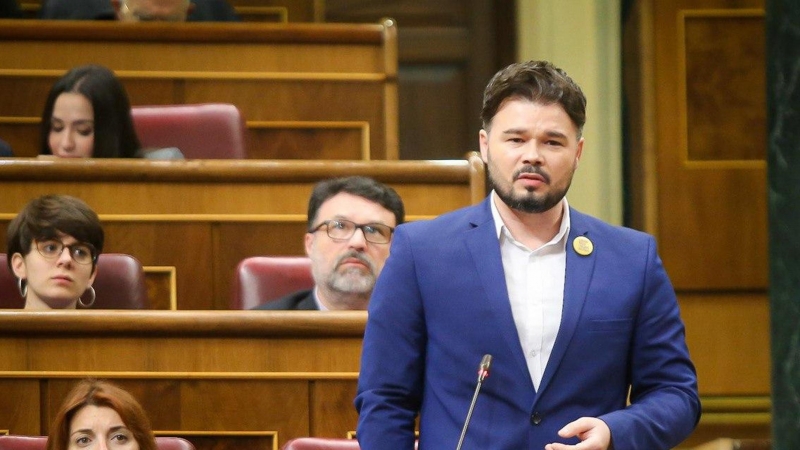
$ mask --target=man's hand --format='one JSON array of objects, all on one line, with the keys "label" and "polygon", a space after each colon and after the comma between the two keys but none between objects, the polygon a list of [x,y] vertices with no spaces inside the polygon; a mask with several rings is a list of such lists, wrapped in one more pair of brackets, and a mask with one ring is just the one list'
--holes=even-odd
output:
[{"label": "man's hand", "polygon": [[609,428],[605,422],[597,418],[583,417],[566,425],[558,433],[562,438],[578,437],[581,442],[575,445],[569,445],[558,443],[552,443],[545,446],[545,450],[608,450],[611,443],[611,433]]}]

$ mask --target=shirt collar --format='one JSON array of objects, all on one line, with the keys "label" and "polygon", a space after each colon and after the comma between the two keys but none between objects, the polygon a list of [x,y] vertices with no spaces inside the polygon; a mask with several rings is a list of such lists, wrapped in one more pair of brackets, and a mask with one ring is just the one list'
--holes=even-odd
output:
[{"label": "shirt collar", "polygon": [[316,305],[320,311],[328,311],[328,308],[325,307],[319,299],[318,291],[319,289],[315,284],[315,286],[312,292],[312,296]]}]

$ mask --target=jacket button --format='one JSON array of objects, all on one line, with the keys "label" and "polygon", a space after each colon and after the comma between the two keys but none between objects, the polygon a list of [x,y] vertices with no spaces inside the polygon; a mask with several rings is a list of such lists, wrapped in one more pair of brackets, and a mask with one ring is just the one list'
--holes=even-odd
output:
[{"label": "jacket button", "polygon": [[534,425],[538,425],[541,423],[542,419],[541,415],[537,412],[533,413],[535,414],[532,414],[530,419],[532,424]]}]

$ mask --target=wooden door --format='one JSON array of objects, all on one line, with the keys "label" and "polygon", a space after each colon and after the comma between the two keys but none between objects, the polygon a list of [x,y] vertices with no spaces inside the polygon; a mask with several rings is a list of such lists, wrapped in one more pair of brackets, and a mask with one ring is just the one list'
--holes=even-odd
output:
[{"label": "wooden door", "polygon": [[699,385],[704,407],[703,419],[694,437],[696,443],[713,437],[765,437],[769,435],[770,385],[767,229],[765,40],[763,0],[645,0],[636,3],[625,23],[625,91],[630,113],[628,186],[632,201],[630,224],[656,235],[661,256],[677,292],[687,330],[687,342],[698,371]]}]

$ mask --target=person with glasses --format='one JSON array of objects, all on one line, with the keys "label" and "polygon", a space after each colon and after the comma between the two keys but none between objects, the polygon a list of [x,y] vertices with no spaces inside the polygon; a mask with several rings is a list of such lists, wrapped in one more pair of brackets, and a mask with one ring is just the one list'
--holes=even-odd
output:
[{"label": "person with glasses", "polygon": [[16,278],[19,293],[25,300],[25,309],[37,310],[48,309],[74,309],[78,307],[90,307],[94,302],[95,294],[92,284],[97,273],[97,260],[104,243],[104,232],[97,215],[86,203],[77,198],[64,195],[47,195],[31,200],[10,223],[7,232],[7,264]]},{"label": "person with glasses", "polygon": [[236,22],[241,21],[234,9],[227,0],[50,0],[44,0],[39,18],[45,19],[72,20],[113,20],[137,22],[148,21],[193,22]]},{"label": "person with glasses", "polygon": [[254,309],[278,310],[366,310],[374,284],[389,254],[390,244],[395,227],[404,221],[404,205],[398,194],[390,187],[367,177],[353,176],[326,180],[316,184],[309,201],[305,241],[305,250],[311,261],[312,274],[315,284],[314,289],[300,291],[271,302],[265,303]]}]

